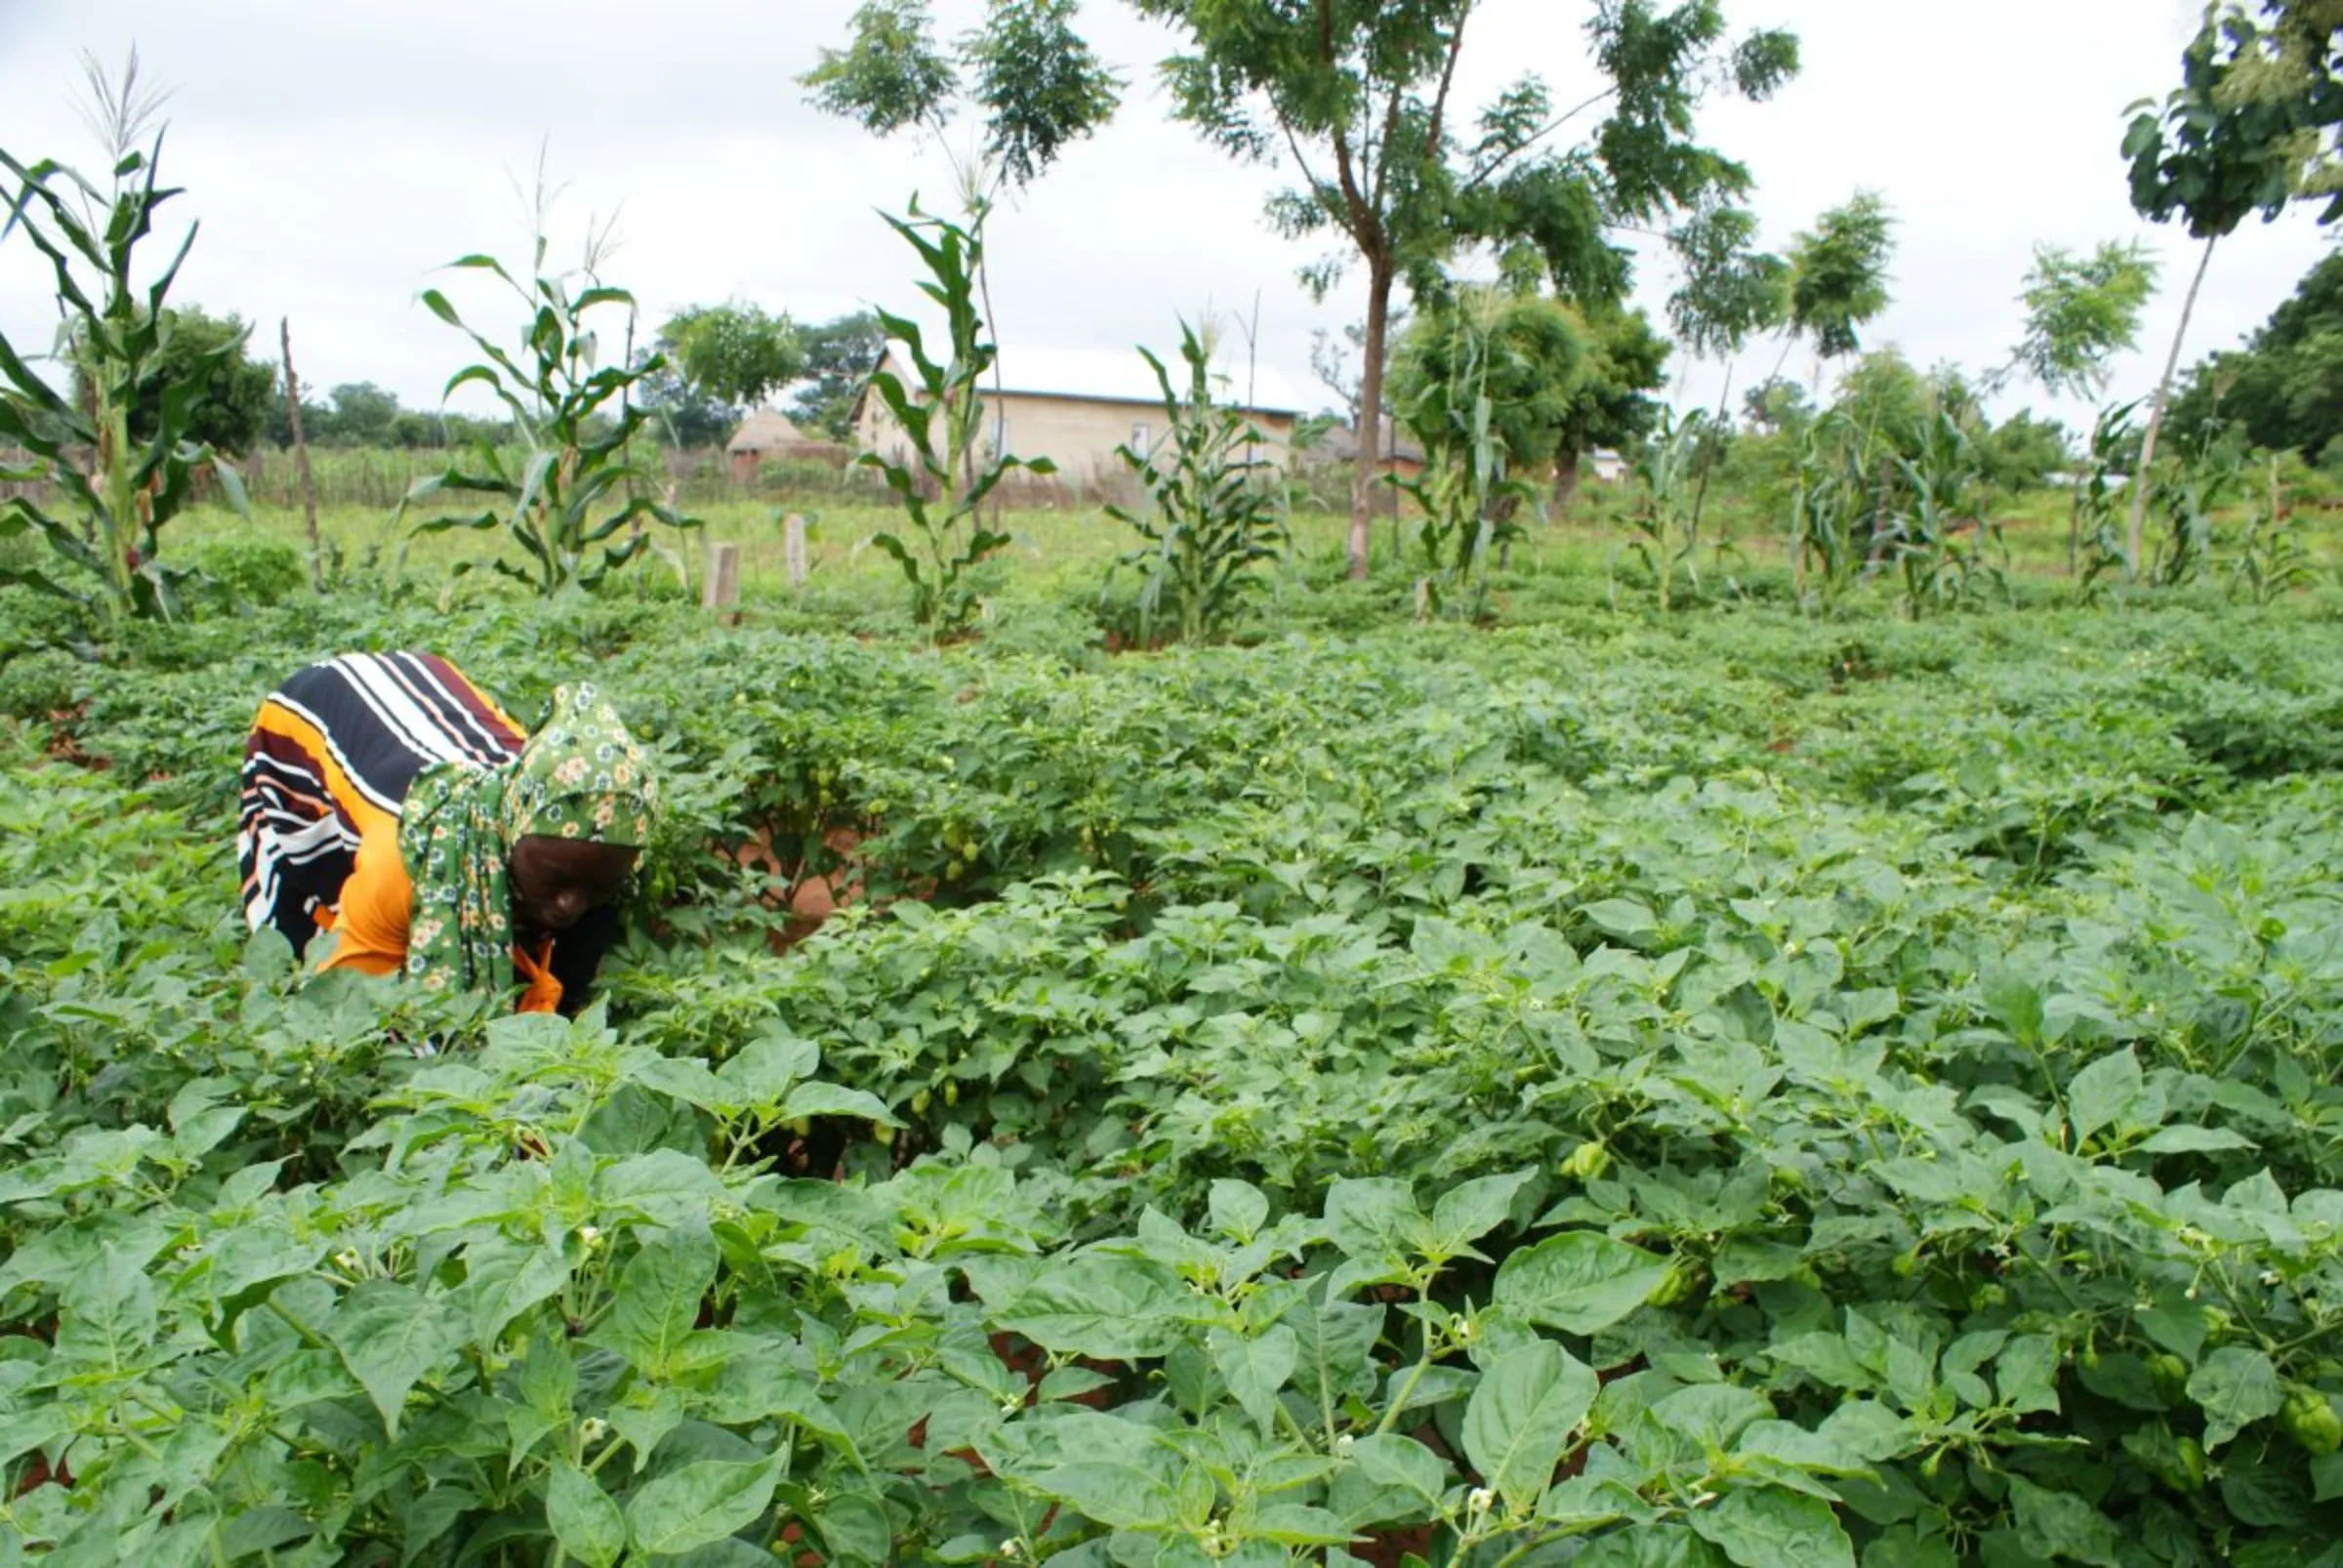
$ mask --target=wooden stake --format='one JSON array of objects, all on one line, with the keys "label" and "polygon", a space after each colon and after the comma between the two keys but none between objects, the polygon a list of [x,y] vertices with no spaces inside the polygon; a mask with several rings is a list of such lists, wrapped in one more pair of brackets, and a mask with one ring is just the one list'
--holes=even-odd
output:
[{"label": "wooden stake", "polygon": [[792,589],[802,588],[808,572],[806,522],[802,515],[791,514],[784,520],[785,568]]},{"label": "wooden stake", "polygon": [[739,594],[739,546],[734,543],[710,543],[708,572],[703,587],[703,608],[716,612],[721,620],[736,618]]},{"label": "wooden stake", "polygon": [[296,466],[303,496],[313,590],[322,594],[325,586],[323,557],[317,518],[316,494],[303,427],[301,394],[292,353],[288,318],[279,318],[290,428],[296,454]]}]

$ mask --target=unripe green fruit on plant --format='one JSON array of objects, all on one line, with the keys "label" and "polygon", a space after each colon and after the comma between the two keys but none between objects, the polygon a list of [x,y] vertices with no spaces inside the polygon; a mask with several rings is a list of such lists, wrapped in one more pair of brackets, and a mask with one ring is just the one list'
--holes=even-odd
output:
[{"label": "unripe green fruit on plant", "polygon": [[1678,1304],[1695,1295],[1705,1281],[1706,1271],[1698,1262],[1679,1257],[1671,1263],[1665,1276],[1647,1300],[1649,1304],[1663,1307]]},{"label": "unripe green fruit on plant", "polygon": [[2182,1436],[2175,1441],[2177,1463],[2176,1473],[2167,1477],[2176,1490],[2191,1494],[2203,1491],[2206,1479],[2206,1457],[2200,1443],[2194,1437]]},{"label": "unripe green fruit on plant", "polygon": [[2186,1386],[2189,1377],[2188,1364],[2176,1355],[2161,1353],[2147,1357],[2147,1369],[2158,1395],[2167,1405],[2180,1404],[2186,1397]]},{"label": "unripe green fruit on plant", "polygon": [[1587,1141],[1577,1146],[1563,1162],[1561,1167],[1562,1175],[1581,1181],[1589,1181],[1602,1176],[1610,1164],[1610,1155],[1606,1144],[1600,1141]]},{"label": "unripe green fruit on plant", "polygon": [[2343,1449],[2343,1413],[2338,1413],[2330,1399],[2318,1389],[2296,1385],[2288,1391],[2281,1413],[2281,1423],[2288,1433],[2305,1452],[2315,1458],[2331,1456]]}]

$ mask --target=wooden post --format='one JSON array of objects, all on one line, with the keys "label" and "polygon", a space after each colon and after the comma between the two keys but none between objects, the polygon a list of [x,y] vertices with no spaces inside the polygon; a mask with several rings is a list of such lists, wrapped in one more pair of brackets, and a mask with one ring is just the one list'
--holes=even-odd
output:
[{"label": "wooden post", "polygon": [[784,529],[785,568],[790,586],[794,589],[802,587],[808,572],[806,523],[802,515],[791,514],[785,517]]},{"label": "wooden post", "polygon": [[315,490],[303,426],[300,388],[293,361],[288,318],[279,318],[290,429],[296,453],[296,465],[304,502],[313,590],[320,593],[324,591],[324,565],[318,526]]},{"label": "wooden post", "polygon": [[703,589],[703,606],[728,621],[736,621],[739,593],[739,545],[732,543],[711,542],[709,548],[709,566]]}]

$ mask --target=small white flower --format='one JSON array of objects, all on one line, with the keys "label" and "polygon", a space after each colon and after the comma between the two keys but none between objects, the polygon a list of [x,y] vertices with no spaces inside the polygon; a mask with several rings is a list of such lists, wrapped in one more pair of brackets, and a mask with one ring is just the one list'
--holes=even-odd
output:
[{"label": "small white flower", "polygon": [[2281,1281],[2281,1276],[2275,1270],[2264,1270],[2260,1276],[2260,1283],[2265,1287],[2277,1287]]},{"label": "small white flower", "polygon": [[1017,1539],[1006,1539],[999,1545],[998,1553],[1002,1557],[1013,1560],[1021,1554],[1021,1544]]},{"label": "small white flower", "polygon": [[1492,1488],[1483,1487],[1474,1489],[1468,1496],[1468,1506],[1474,1513],[1485,1513],[1493,1506],[1496,1499]]},{"label": "small white flower", "polygon": [[1353,1434],[1343,1433],[1336,1437],[1334,1450],[1336,1457],[1339,1459],[1350,1459],[1355,1449],[1355,1438]]},{"label": "small white flower", "polygon": [[590,1444],[600,1441],[607,1433],[609,1429],[607,1424],[598,1418],[590,1418],[581,1424],[580,1435],[584,1442]]},{"label": "small white flower", "polygon": [[577,1234],[581,1242],[590,1249],[597,1244],[600,1234],[597,1227],[588,1224],[580,1226]]},{"label": "small white flower", "polygon": [[361,1265],[361,1259],[352,1249],[344,1249],[334,1254],[333,1260],[337,1266],[346,1271],[357,1271]]}]

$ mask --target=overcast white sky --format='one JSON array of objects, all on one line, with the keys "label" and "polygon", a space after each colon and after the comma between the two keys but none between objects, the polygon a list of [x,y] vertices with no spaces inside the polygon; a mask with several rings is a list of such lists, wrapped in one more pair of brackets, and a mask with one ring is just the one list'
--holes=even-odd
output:
[{"label": "overcast white sky", "polygon": [[[19,156],[93,160],[72,105],[80,49],[113,62],[136,40],[153,76],[175,87],[165,174],[190,191],[169,210],[203,227],[177,297],[266,323],[290,315],[305,383],[374,380],[428,407],[467,347],[414,303],[440,264],[471,250],[514,254],[522,235],[511,179],[531,167],[542,136],[569,188],[556,215],[572,246],[592,213],[623,213],[613,280],[634,287],[653,323],[678,304],[741,297],[804,319],[913,300],[908,252],[874,213],[950,186],[941,153],[911,141],[882,144],[809,109],[793,78],[843,36],[853,0],[0,0],[0,146]],[[1916,362],[1996,363],[2018,335],[2016,293],[2034,245],[2143,236],[2165,258],[2167,277],[2140,351],[2120,365],[2117,396],[2151,387],[2195,258],[2181,232],[2144,227],[2129,210],[2118,147],[2126,105],[2171,86],[2199,0],[1729,0],[1735,27],[1787,24],[1803,35],[1805,72],[1770,104],[1714,103],[1703,131],[1751,167],[1771,246],[1862,186],[1883,190],[1903,220],[1893,307],[1869,341],[1899,344]],[[1308,375],[1310,334],[1362,313],[1356,290],[1314,305],[1294,275],[1316,250],[1278,241],[1260,220],[1276,172],[1237,166],[1167,119],[1152,68],[1170,41],[1114,2],[1089,0],[1085,22],[1132,86],[1119,119],[996,222],[992,243],[1004,366],[1010,384],[1130,390],[1138,342],[1171,350],[1179,312],[1260,309],[1260,400],[1327,401]],[[2305,215],[2246,229],[2217,259],[2189,347],[2191,359],[2254,328],[2322,253],[2325,240]],[[1561,96],[1589,77],[1581,36],[1584,0],[1486,0],[1465,56],[1462,96],[1474,105],[1524,68],[1544,71]],[[47,345],[55,317],[39,258],[17,238],[0,247],[0,330],[27,348]],[[1657,256],[1642,268],[1641,293],[1656,313],[1672,282]],[[937,0],[947,33],[977,16],[981,0]],[[1695,367],[1687,398],[1714,399],[1722,367]],[[1777,350],[1752,349],[1735,385],[1770,372]],[[456,294],[509,322],[467,278]]]}]

